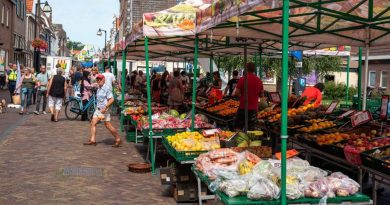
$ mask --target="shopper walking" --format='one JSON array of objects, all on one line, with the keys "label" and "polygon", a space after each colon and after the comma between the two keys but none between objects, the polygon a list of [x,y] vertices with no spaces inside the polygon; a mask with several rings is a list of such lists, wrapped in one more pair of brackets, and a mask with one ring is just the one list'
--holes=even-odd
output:
[{"label": "shopper walking", "polygon": [[[103,74],[105,78],[105,83],[110,89],[111,91],[113,86],[115,83],[116,85],[116,80],[114,75],[110,72],[110,67],[106,67],[105,70],[105,72]],[[119,90],[120,89],[120,85],[118,85]]]},{"label": "shopper walking", "polygon": [[161,93],[161,74],[156,74],[156,78],[151,82],[152,87],[152,91],[153,101],[158,102],[156,103],[160,103]]},{"label": "shopper walking", "polygon": [[98,74],[98,69],[95,67],[93,67],[91,71],[90,78],[90,82],[93,83],[97,83],[96,78],[96,77]]},{"label": "shopper walking", "polygon": [[169,91],[168,103],[172,109],[177,109],[183,104],[184,98],[184,90],[180,77],[180,73],[179,71],[175,71],[174,73],[174,77],[170,83],[169,84],[168,93]]},{"label": "shopper walking", "polygon": [[59,113],[61,109],[63,100],[65,96],[67,86],[66,83],[65,77],[62,76],[63,72],[63,68],[57,68],[57,74],[52,77],[49,82],[47,90],[47,95],[46,95],[49,99],[49,107],[51,114],[51,121],[58,122],[58,119]]},{"label": "shopper walking", "polygon": [[12,64],[11,68],[6,74],[6,81],[8,85],[8,87],[10,94],[11,99],[10,101],[12,105],[13,103],[13,96],[15,92],[16,87],[17,73],[17,66],[16,64]]},{"label": "shopper walking", "polygon": [[40,105],[41,99],[43,99],[42,108],[42,114],[46,114],[46,109],[47,97],[46,99],[47,92],[47,88],[49,80],[50,79],[48,73],[46,72],[46,68],[45,66],[41,66],[40,71],[36,78],[37,84],[37,101],[36,110],[33,112],[38,115],[39,115]]},{"label": "shopper walking", "polygon": [[90,138],[88,142],[84,143],[84,145],[95,145],[96,147],[96,126],[99,121],[104,121],[105,125],[105,126],[111,133],[114,136],[115,140],[113,147],[119,147],[121,143],[121,140],[119,134],[115,128],[111,125],[110,119],[109,108],[114,101],[112,91],[105,83],[105,79],[104,75],[100,74],[96,77],[98,85],[97,96],[96,94],[97,100],[97,109],[94,114],[91,123],[91,134]]},{"label": "shopper walking", "polygon": [[32,103],[31,99],[32,97],[33,90],[36,84],[35,77],[32,73],[30,68],[26,68],[25,71],[25,72],[22,76],[15,90],[15,92],[18,92],[20,88],[21,89],[20,94],[21,92],[21,109],[19,113],[19,114],[23,115],[24,114],[29,114],[28,111],[29,107]]}]

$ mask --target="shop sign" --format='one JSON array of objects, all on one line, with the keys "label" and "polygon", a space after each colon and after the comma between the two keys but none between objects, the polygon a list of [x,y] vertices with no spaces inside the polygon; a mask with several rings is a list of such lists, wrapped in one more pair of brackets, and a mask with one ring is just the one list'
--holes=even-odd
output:
[{"label": "shop sign", "polygon": [[387,120],[388,111],[389,95],[382,95],[381,105],[380,118],[383,120]]},{"label": "shop sign", "polygon": [[347,111],[336,118],[341,119],[347,117],[355,113],[357,111],[355,110],[351,110]]},{"label": "shop sign", "polygon": [[279,92],[269,92],[269,96],[271,101],[274,103],[280,103],[281,101],[281,100]]},{"label": "shop sign", "polygon": [[360,111],[351,116],[351,121],[352,127],[355,127],[366,123],[371,121],[372,120],[372,116],[370,112],[368,111]]},{"label": "shop sign", "polygon": [[329,114],[333,113],[333,112],[339,103],[339,101],[333,101],[329,106],[326,111],[325,114]]}]

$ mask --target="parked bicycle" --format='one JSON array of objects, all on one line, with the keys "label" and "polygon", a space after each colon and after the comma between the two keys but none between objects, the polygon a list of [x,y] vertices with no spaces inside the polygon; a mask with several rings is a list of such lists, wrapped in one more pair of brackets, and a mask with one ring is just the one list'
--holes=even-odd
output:
[{"label": "parked bicycle", "polygon": [[91,121],[93,117],[93,115],[96,109],[96,90],[93,90],[93,94],[90,98],[86,105],[84,106],[82,102],[82,98],[78,96],[73,96],[69,97],[69,101],[65,104],[65,114],[67,119],[70,120],[75,120],[81,115],[85,113],[87,114],[87,117],[89,121]]}]

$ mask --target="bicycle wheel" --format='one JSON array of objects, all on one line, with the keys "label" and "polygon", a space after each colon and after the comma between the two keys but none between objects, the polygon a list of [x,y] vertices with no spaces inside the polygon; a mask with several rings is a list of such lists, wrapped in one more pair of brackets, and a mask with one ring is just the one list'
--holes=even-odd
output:
[{"label": "bicycle wheel", "polygon": [[91,121],[93,117],[93,115],[95,111],[95,106],[94,105],[90,105],[87,110],[87,116],[89,121]]},{"label": "bicycle wheel", "polygon": [[65,114],[67,119],[70,120],[76,120],[80,114],[81,112],[80,107],[80,103],[79,101],[75,99],[72,99],[66,103],[65,108]]}]

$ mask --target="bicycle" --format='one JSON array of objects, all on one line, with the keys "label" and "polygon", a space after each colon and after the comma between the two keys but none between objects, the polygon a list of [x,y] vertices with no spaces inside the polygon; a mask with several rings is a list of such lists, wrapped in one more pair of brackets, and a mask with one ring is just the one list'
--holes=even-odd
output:
[{"label": "bicycle", "polygon": [[66,103],[65,108],[65,114],[67,119],[72,121],[75,120],[81,115],[86,112],[88,120],[91,121],[94,113],[96,109],[96,92],[94,91],[92,97],[91,95],[90,99],[85,106],[84,106],[82,102],[82,98],[77,96],[73,96],[69,97],[69,101]]}]

